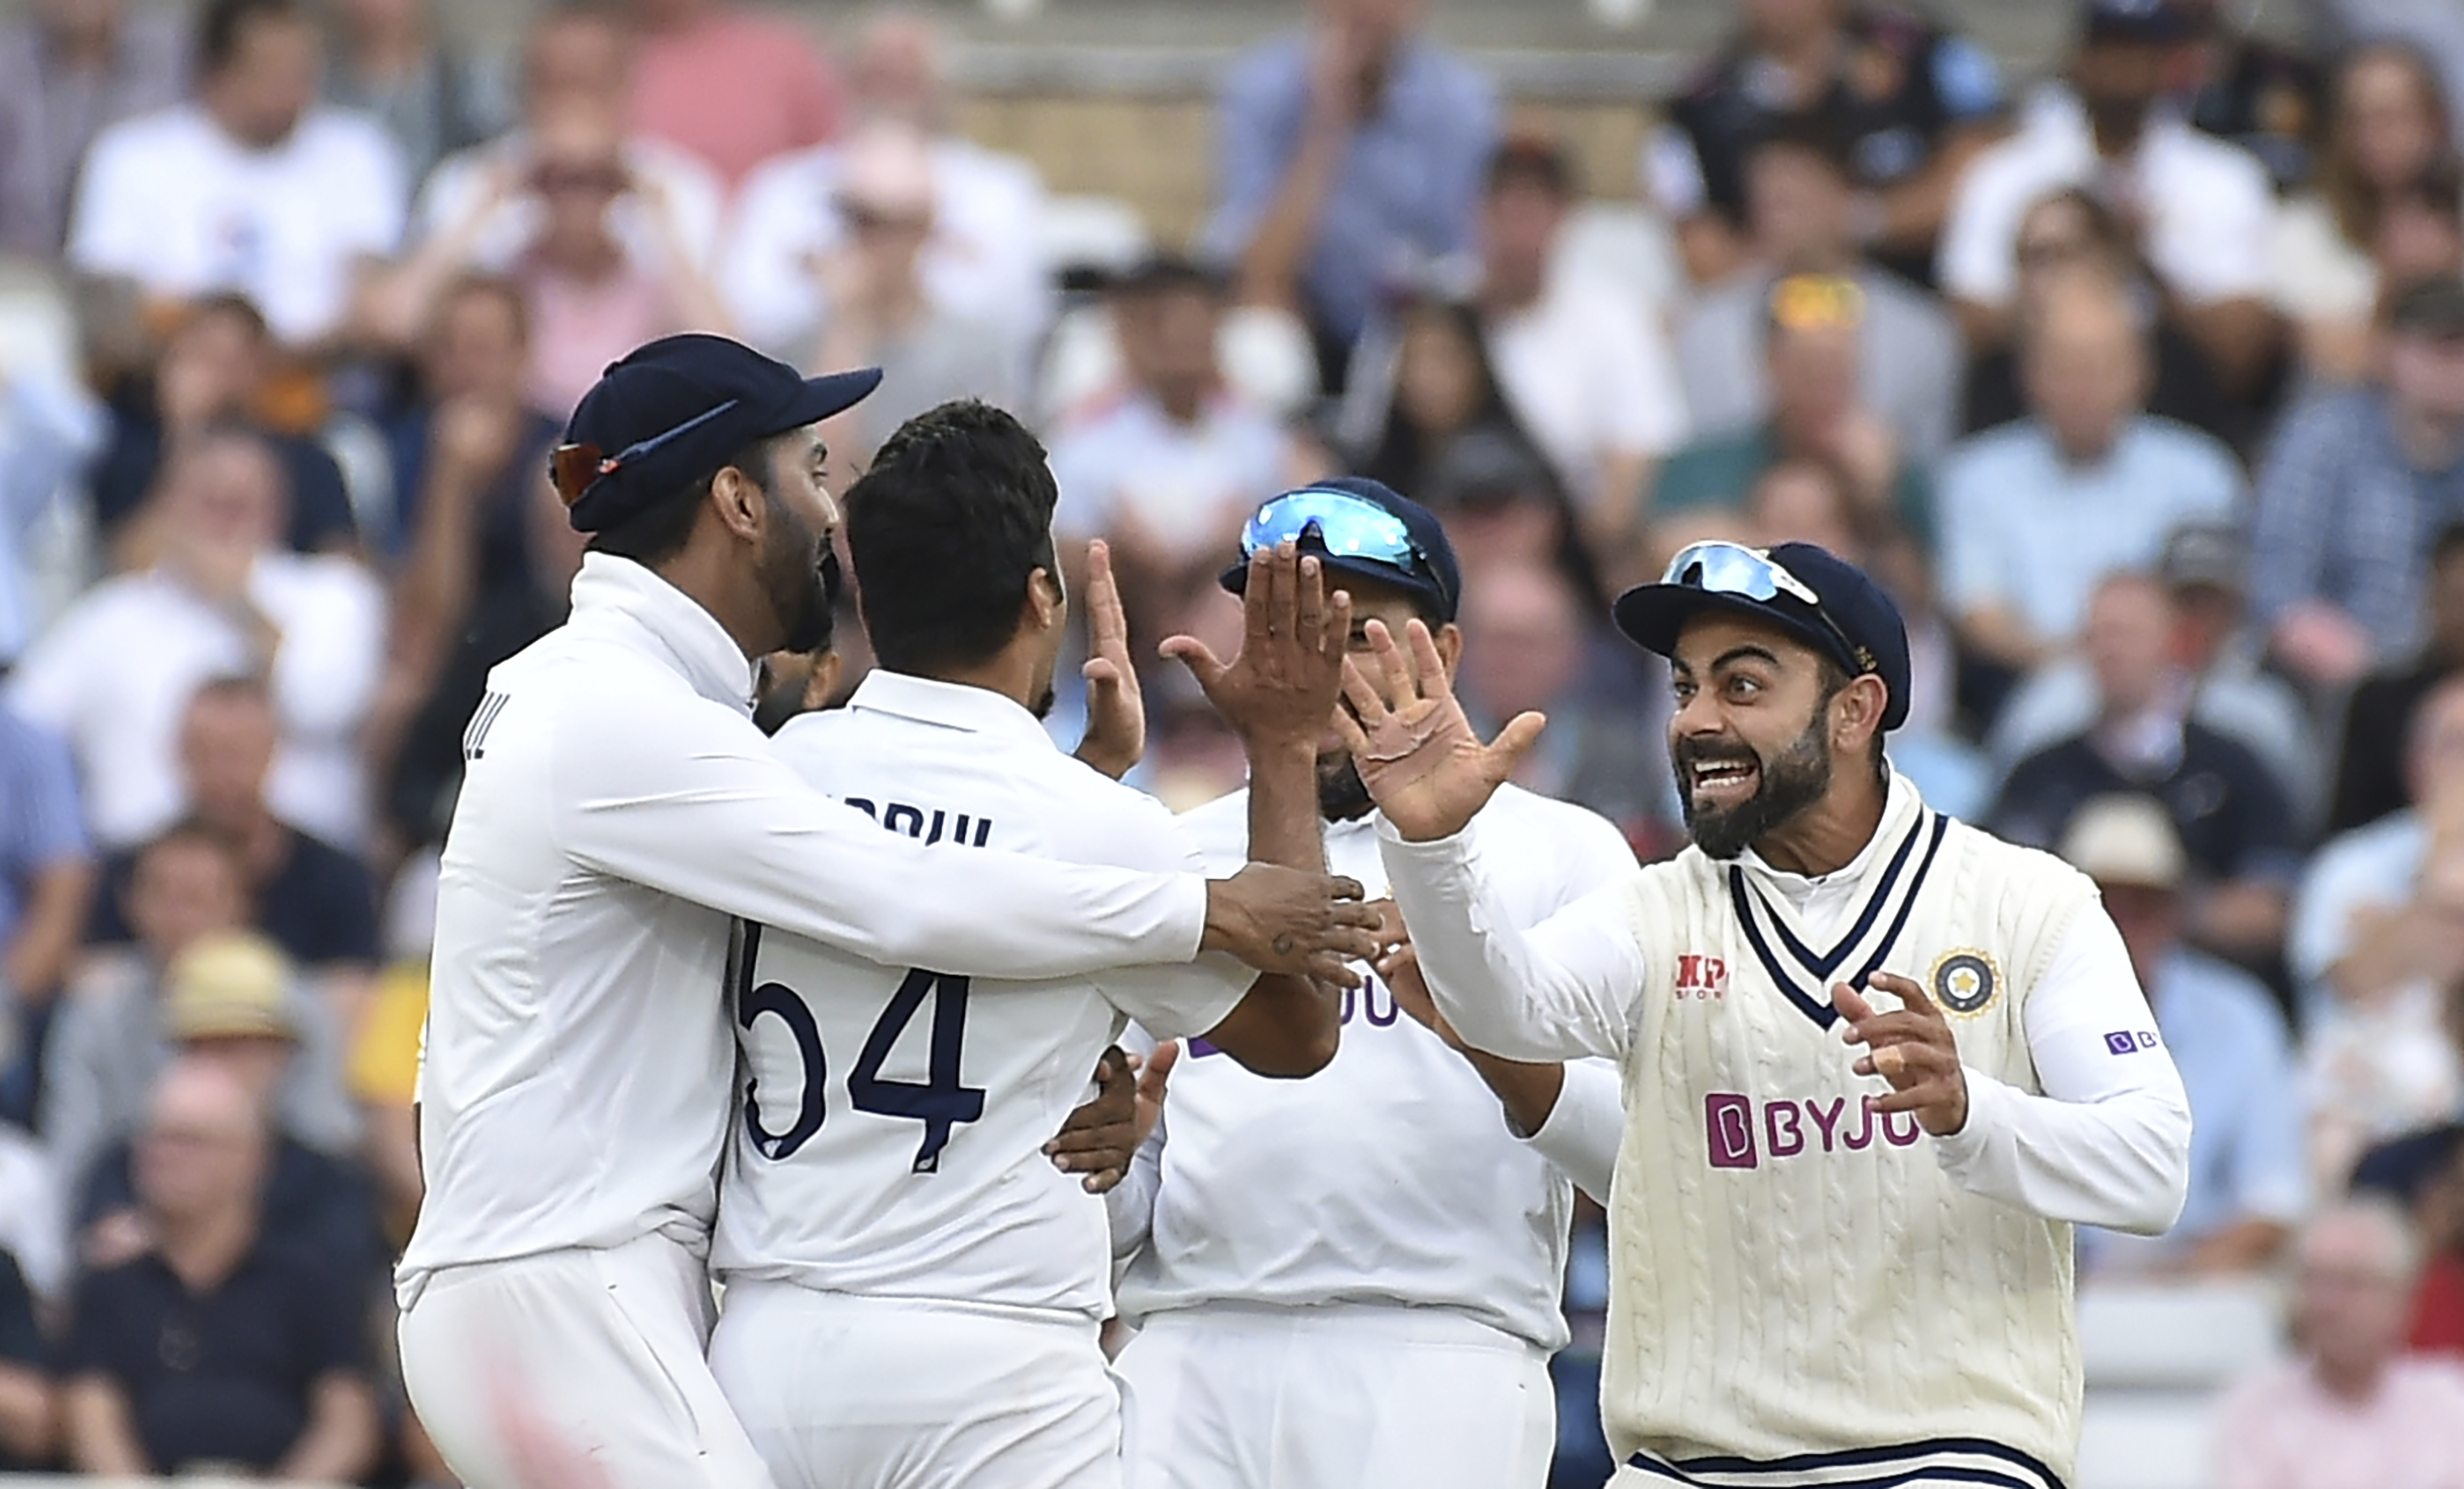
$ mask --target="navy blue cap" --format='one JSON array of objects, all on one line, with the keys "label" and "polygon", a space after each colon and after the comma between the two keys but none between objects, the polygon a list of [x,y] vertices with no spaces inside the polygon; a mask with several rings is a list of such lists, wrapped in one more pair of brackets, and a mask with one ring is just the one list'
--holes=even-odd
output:
[{"label": "navy blue cap", "polygon": [[2196,38],[2200,29],[2197,18],[2174,0],[2084,0],[2081,9],[2082,36],[2086,42],[2115,42],[2169,45]]},{"label": "navy blue cap", "polygon": [[1725,610],[1766,619],[1839,663],[1852,676],[1871,673],[1882,678],[1888,696],[1881,728],[1891,730],[1904,722],[1907,714],[1911,666],[1904,622],[1893,600],[1859,567],[1810,543],[1787,543],[1769,548],[1768,557],[1818,597],[1818,608],[1784,591],[1768,600],[1680,583],[1650,584],[1629,589],[1616,599],[1612,611],[1617,627],[1639,646],[1664,656],[1671,656],[1685,624],[1706,610]]},{"label": "navy blue cap", "polygon": [[849,409],[873,390],[882,377],[877,367],[807,379],[793,367],[726,337],[690,332],[649,342],[610,366],[580,402],[552,458],[551,473],[575,530],[595,533],[702,482],[755,441],[801,428]]},{"label": "navy blue cap", "polygon": [[[1401,522],[1415,553],[1416,568],[1381,561],[1366,554],[1331,553],[1306,540],[1300,544],[1302,551],[1315,553],[1327,568],[1406,590],[1426,601],[1442,623],[1451,623],[1458,617],[1462,589],[1460,563],[1441,522],[1434,513],[1379,481],[1362,477],[1338,477],[1283,493],[1277,499],[1311,491],[1343,493],[1379,507]],[[1225,569],[1220,577],[1221,588],[1237,596],[1244,591],[1248,567],[1245,560]]]}]

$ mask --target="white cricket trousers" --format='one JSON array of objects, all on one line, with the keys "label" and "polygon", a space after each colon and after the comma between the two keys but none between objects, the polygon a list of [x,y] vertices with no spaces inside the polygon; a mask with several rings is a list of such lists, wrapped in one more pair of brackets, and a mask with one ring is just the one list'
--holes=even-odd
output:
[{"label": "white cricket trousers", "polygon": [[711,1349],[711,1367],[781,1489],[1120,1489],[1121,1404],[1091,1321],[984,1306],[827,1293],[785,1281],[731,1280]]},{"label": "white cricket trousers", "polygon": [[1543,1350],[1458,1313],[1443,1309],[1340,1304],[1295,1308],[1211,1304],[1150,1316],[1115,1364],[1129,1387],[1128,1489],[1543,1489],[1556,1438],[1554,1398]]},{"label": "white cricket trousers", "polygon": [[574,1249],[438,1271],[401,1314],[399,1328],[404,1380],[411,1404],[440,1453],[471,1489],[776,1489],[722,1396],[704,1355],[714,1306],[705,1266],[687,1247],[655,1234],[610,1249]]}]

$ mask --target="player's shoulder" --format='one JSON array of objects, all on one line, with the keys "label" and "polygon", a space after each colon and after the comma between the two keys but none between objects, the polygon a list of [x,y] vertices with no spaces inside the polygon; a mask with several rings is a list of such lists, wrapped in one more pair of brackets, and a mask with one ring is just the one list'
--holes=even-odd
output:
[{"label": "player's shoulder", "polygon": [[1507,784],[1500,787],[1480,815],[1483,835],[1494,833],[1516,845],[1528,845],[1533,855],[1596,857],[1605,856],[1632,868],[1634,854],[1623,833],[1607,818],[1586,807]]},{"label": "player's shoulder", "polygon": [[1980,827],[1945,815],[1940,818],[1944,826],[1943,868],[1971,887],[1984,887],[1991,897],[2035,905],[2048,912],[2064,912],[2098,897],[2093,880],[2052,852],[2009,841]]}]

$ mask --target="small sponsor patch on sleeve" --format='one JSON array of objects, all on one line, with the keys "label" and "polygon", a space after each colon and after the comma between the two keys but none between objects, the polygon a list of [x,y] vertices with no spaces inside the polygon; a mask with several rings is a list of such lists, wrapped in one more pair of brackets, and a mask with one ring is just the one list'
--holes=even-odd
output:
[{"label": "small sponsor patch on sleeve", "polygon": [[2108,1033],[2103,1038],[2109,1053],[2118,1056],[2129,1055],[2138,1051],[2155,1049],[2159,1042],[2157,1034],[2151,1031]]}]

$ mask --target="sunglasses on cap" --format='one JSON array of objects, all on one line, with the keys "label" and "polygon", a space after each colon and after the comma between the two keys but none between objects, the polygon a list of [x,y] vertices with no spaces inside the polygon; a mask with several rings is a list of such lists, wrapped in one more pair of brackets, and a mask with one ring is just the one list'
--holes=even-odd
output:
[{"label": "sunglasses on cap", "polygon": [[735,409],[741,400],[731,398],[680,425],[629,445],[613,456],[605,455],[598,446],[584,443],[561,445],[551,454],[551,478],[562,503],[569,508],[578,502],[598,480],[615,475],[627,464],[641,460],[661,448]]},{"label": "sunglasses on cap", "polygon": [[1805,605],[1831,637],[1838,643],[1842,659],[1852,660],[1858,673],[1876,672],[1879,666],[1870,650],[1853,641],[1826,611],[1817,592],[1765,551],[1726,541],[1705,541],[1689,545],[1675,555],[1661,583],[1769,604],[1784,593]]},{"label": "sunglasses on cap", "polygon": [[1855,329],[1861,325],[1865,309],[1864,290],[1855,281],[1841,277],[1810,274],[1790,276],[1774,285],[1769,297],[1769,312],[1772,324],[1789,330]]},{"label": "sunglasses on cap", "polygon": [[1314,544],[1330,557],[1361,559],[1381,564],[1435,584],[1427,554],[1414,542],[1403,520],[1378,504],[1350,493],[1321,489],[1306,489],[1279,497],[1261,507],[1243,527],[1240,548],[1244,559],[1287,541],[1300,544],[1314,536]]}]

